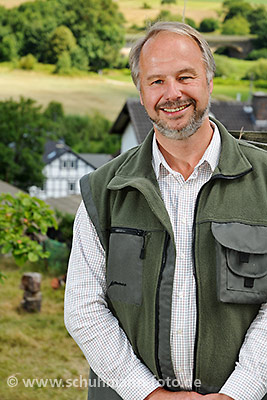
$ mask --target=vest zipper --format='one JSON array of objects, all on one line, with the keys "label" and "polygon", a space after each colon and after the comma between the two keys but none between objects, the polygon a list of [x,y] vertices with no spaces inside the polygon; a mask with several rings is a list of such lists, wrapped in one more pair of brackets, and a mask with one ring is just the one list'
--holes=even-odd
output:
[{"label": "vest zipper", "polygon": [[145,248],[147,231],[145,231],[140,229],[124,227],[111,227],[110,230],[111,233],[126,234],[134,235],[142,237],[143,239],[142,247],[140,253],[140,259],[144,259],[145,257]]},{"label": "vest zipper", "polygon": [[156,367],[158,374],[159,378],[162,379],[162,374],[159,362],[158,352],[159,344],[159,297],[161,280],[163,271],[165,267],[167,255],[167,249],[170,237],[170,236],[166,230],[165,234],[165,238],[163,251],[161,267],[159,275],[157,288],[156,295],[156,300],[155,321],[155,357]]}]

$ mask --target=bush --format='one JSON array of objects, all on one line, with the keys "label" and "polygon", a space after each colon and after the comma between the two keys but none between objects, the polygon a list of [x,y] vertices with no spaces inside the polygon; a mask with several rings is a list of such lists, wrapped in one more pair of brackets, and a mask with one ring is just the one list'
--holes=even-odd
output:
[{"label": "bush", "polygon": [[267,80],[267,60],[265,59],[260,59],[255,63],[254,63],[253,67],[248,70],[245,76],[245,79],[251,79],[251,77],[255,80]]},{"label": "bush", "polygon": [[246,35],[250,33],[250,27],[249,23],[244,17],[240,16],[236,16],[224,22],[222,28],[222,34],[227,35]]},{"label": "bush", "polygon": [[148,3],[144,2],[142,6],[142,9],[151,9],[152,8]]},{"label": "bush", "polygon": [[14,34],[9,34],[5,36],[1,39],[0,46],[0,61],[12,61],[18,58],[18,45],[16,37]]},{"label": "bush", "polygon": [[[166,10],[162,10],[155,19],[150,21],[146,21],[146,25],[150,24],[148,23],[152,24],[156,23],[158,21],[177,21],[181,22],[182,20],[182,16],[178,14],[172,14],[170,11]],[[196,24],[194,20],[190,18],[185,18],[185,22],[189,25],[196,29]]]},{"label": "bush", "polygon": [[161,0],[161,3],[162,5],[167,4],[176,4],[176,0]]},{"label": "bush", "polygon": [[19,68],[27,70],[32,70],[37,62],[36,58],[31,54],[29,54],[21,58],[18,64]]},{"label": "bush", "polygon": [[47,60],[48,62],[52,63],[52,64],[57,62],[60,56],[65,52],[69,52],[75,48],[76,46],[76,40],[72,32],[68,27],[64,26],[58,26],[52,33],[48,43]]},{"label": "bush", "polygon": [[261,58],[267,58],[267,48],[261,48],[263,49],[254,50],[249,53],[247,57],[247,60],[257,60]]},{"label": "bush", "polygon": [[221,55],[214,54],[215,64],[216,62],[216,68],[215,77],[229,77],[232,73],[233,75],[234,71],[233,66],[228,57]]},{"label": "bush", "polygon": [[72,64],[71,57],[69,52],[65,51],[60,55],[56,64],[55,73],[64,74],[70,74],[71,72]]},{"label": "bush", "polygon": [[202,32],[213,32],[217,29],[219,28],[219,24],[218,20],[217,20],[213,18],[206,18],[202,20],[199,27],[199,31]]},{"label": "bush", "polygon": [[70,52],[71,61],[72,67],[82,71],[88,71],[89,66],[88,68],[89,61],[87,56],[82,48],[78,46],[75,46]]}]

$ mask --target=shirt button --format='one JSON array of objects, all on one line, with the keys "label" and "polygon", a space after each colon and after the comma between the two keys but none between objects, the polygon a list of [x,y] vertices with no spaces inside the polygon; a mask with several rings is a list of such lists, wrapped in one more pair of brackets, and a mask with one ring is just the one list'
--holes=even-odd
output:
[{"label": "shirt button", "polygon": [[178,292],[178,296],[179,298],[183,298],[183,292]]},{"label": "shirt button", "polygon": [[181,252],[180,255],[179,255],[181,259],[185,259],[185,253]]},{"label": "shirt button", "polygon": [[183,331],[182,329],[178,329],[177,332],[178,335],[182,335]]},{"label": "shirt button", "polygon": [[186,218],[182,218],[181,220],[182,224],[184,224],[185,226],[186,222]]}]

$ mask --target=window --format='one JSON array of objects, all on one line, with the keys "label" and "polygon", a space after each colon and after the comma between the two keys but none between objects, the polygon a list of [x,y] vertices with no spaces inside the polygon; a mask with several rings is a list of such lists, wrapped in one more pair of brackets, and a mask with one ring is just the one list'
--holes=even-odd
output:
[{"label": "window", "polygon": [[68,182],[68,192],[71,193],[75,193],[76,186],[75,182]]}]

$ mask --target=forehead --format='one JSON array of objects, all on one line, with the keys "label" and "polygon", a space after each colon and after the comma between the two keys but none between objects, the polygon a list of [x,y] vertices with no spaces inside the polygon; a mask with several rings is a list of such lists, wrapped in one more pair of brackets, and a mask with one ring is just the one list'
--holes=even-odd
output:
[{"label": "forehead", "polygon": [[198,45],[193,38],[175,33],[173,32],[163,31],[147,40],[142,49],[140,55],[140,72],[147,68],[164,68],[174,66],[181,69],[192,65],[195,67],[204,68],[204,63],[202,57],[202,53]]}]

